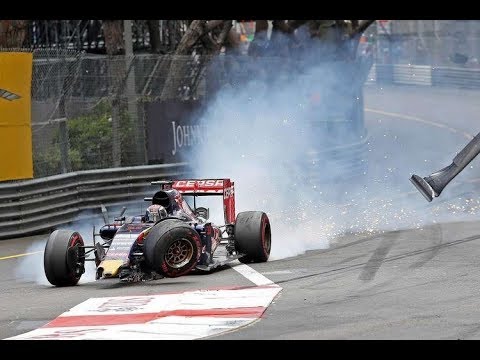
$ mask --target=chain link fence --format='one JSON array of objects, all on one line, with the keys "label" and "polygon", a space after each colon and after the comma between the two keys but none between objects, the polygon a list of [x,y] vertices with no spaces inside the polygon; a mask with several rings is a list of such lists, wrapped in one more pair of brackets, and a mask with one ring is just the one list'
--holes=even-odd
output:
[{"label": "chain link fence", "polygon": [[[94,55],[63,49],[35,49],[34,56],[32,87],[32,125],[34,177],[43,177],[72,171],[148,164],[147,154],[146,117],[145,104],[161,100],[204,100],[222,89],[241,86],[241,84],[252,79],[266,83],[285,82],[301,75],[306,65],[296,59],[289,60],[279,57],[254,58],[247,56],[218,56],[213,59],[209,56],[182,56],[143,54],[129,57]],[[354,99],[359,95],[350,94]]]},{"label": "chain link fence", "polygon": [[[195,70],[201,65],[201,60],[190,57],[173,57],[164,55],[137,55],[129,57],[121,56],[108,57],[91,55],[81,52],[66,50],[36,49],[34,53],[32,84],[32,125],[34,177],[43,177],[72,171],[146,164],[145,151],[145,117],[143,104],[172,94],[163,93],[166,81],[183,84],[181,91],[173,91],[173,96],[179,98],[188,98],[204,96],[198,92],[201,72]],[[181,79],[169,71],[172,66],[172,60],[176,63]]]}]

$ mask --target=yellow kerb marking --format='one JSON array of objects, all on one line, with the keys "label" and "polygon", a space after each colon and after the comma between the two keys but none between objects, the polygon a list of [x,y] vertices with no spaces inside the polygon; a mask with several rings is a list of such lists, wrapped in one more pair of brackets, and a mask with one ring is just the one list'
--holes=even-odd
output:
[{"label": "yellow kerb marking", "polygon": [[38,251],[34,252],[26,253],[14,255],[2,257],[0,257],[0,260],[4,260],[13,258],[17,258],[19,257],[31,255],[41,253],[43,253],[43,251]]}]

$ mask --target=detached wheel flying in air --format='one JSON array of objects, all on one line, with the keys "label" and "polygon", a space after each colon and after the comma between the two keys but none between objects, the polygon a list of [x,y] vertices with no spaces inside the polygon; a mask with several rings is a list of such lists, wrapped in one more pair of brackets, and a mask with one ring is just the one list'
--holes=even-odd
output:
[{"label": "detached wheel flying in air", "polygon": [[85,252],[83,239],[79,233],[68,230],[55,230],[50,236],[46,244],[44,255],[44,269],[46,277],[51,284],[59,287],[66,286],[73,286],[77,284],[85,270],[84,268],[85,260]]},{"label": "detached wheel flying in air", "polygon": [[259,211],[247,211],[245,212],[240,212],[237,216],[234,230],[235,246],[237,251],[246,255],[238,259],[243,263],[258,262],[266,262],[270,256],[271,246],[271,230],[269,218],[266,213]]}]

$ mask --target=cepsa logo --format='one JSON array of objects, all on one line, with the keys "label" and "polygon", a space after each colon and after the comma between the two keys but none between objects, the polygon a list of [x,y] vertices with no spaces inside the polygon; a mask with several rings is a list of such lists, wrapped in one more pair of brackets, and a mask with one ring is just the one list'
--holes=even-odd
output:
[{"label": "cepsa logo", "polygon": [[3,89],[0,89],[0,98],[10,101],[16,100],[21,98],[22,97],[18,95]]},{"label": "cepsa logo", "polygon": [[182,180],[176,181],[174,186],[177,187],[194,187],[196,182],[198,187],[222,187],[223,185],[223,180],[216,180],[213,179],[209,180]]}]

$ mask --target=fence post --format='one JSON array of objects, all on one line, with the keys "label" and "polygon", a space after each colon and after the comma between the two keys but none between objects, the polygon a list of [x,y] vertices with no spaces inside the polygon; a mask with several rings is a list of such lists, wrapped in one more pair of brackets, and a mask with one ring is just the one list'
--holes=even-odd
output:
[{"label": "fence post", "polygon": [[[65,98],[67,94],[68,89],[67,80],[67,76],[64,76],[63,81],[62,87],[62,91],[59,102],[59,135],[60,149],[61,171],[62,173],[66,173],[70,171],[69,147],[69,143],[68,128],[66,122],[66,117]],[[68,66],[64,55],[62,58],[62,68],[64,69]]]},{"label": "fence post", "polygon": [[125,93],[127,102],[128,115],[131,122],[135,127],[135,142],[136,146],[135,153],[135,164],[140,165],[145,163],[145,156],[144,127],[143,118],[139,116],[139,112],[137,104],[135,84],[135,60],[133,52],[132,33],[132,20],[124,20],[125,57],[126,69],[129,69],[127,76]]}]

